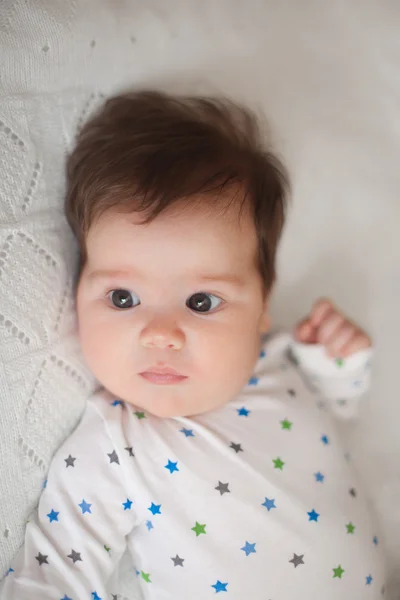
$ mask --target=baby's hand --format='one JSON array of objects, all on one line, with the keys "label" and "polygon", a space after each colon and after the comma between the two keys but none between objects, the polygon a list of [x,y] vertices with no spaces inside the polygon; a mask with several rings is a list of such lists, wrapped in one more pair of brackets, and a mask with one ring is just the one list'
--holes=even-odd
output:
[{"label": "baby's hand", "polygon": [[370,347],[372,343],[370,338],[365,331],[351,321],[337,309],[331,301],[327,299],[320,299],[313,306],[310,315],[301,321],[297,326],[295,332],[296,339],[300,342],[310,344],[323,344],[329,354],[333,357],[339,357],[344,358],[356,352]]}]

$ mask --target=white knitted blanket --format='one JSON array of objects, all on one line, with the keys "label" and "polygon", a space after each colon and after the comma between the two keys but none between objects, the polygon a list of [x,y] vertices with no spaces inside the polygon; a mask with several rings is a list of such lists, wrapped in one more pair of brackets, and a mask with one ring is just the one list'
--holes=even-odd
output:
[{"label": "white knitted blanket", "polygon": [[273,306],[282,323],[290,323],[305,311],[316,294],[331,294],[376,336],[378,344],[375,395],[364,414],[353,441],[353,453],[380,516],[391,565],[393,598],[400,597],[400,582],[396,588],[396,568],[400,559],[400,448],[396,422],[400,414],[396,389],[397,346],[399,337],[399,263],[400,115],[400,5],[394,1],[363,0],[307,1],[232,0],[114,0],[0,0],[0,540],[0,578],[23,540],[24,524],[39,495],[54,450],[75,425],[94,384],[80,357],[75,332],[72,288],[77,253],[63,216],[64,163],[77,129],[103,97],[130,86],[155,86],[180,91],[226,92],[263,109],[269,117],[277,145],[290,167],[294,184],[294,208],[288,225],[280,257],[281,276]]}]

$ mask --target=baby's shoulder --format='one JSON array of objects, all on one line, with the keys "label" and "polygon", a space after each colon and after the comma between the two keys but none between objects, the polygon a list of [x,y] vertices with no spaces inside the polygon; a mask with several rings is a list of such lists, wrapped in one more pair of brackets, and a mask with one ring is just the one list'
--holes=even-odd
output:
[{"label": "baby's shoulder", "polygon": [[107,411],[110,407],[117,407],[123,405],[122,401],[103,388],[100,388],[93,393],[88,399],[87,404],[87,409],[96,409],[101,412],[105,410]]},{"label": "baby's shoulder", "polygon": [[103,425],[115,423],[115,425],[120,424],[124,421],[127,410],[126,403],[119,398],[113,395],[108,391],[102,388],[93,393],[88,399],[84,413],[84,418],[93,419],[103,422]]},{"label": "baby's shoulder", "polygon": [[261,337],[261,347],[259,356],[255,366],[254,373],[255,377],[274,372],[283,372],[288,368],[294,365],[291,354],[291,347],[293,343],[293,339],[290,333],[283,330],[276,330]]}]

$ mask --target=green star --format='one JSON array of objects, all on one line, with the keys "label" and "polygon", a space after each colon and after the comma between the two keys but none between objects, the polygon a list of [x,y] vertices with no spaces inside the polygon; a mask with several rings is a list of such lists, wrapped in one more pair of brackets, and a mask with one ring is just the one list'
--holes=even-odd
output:
[{"label": "green star", "polygon": [[338,367],[340,367],[344,366],[344,362],[346,362],[341,358],[340,357],[335,359],[335,362]]},{"label": "green star", "polygon": [[201,534],[206,534],[205,528],[206,526],[206,524],[199,524],[196,520],[196,525],[192,528],[190,529],[192,530],[196,533],[196,537],[197,537]]},{"label": "green star", "polygon": [[355,527],[350,521],[347,525],[346,523],[347,533],[349,534],[353,534],[355,530]]},{"label": "green star", "polygon": [[339,577],[337,578],[341,579],[344,572],[344,569],[343,569],[340,564],[337,568],[333,568],[333,572],[334,572],[333,578]]},{"label": "green star", "polygon": [[107,547],[105,544],[104,546],[104,550],[105,548],[106,552],[110,552],[110,547]]},{"label": "green star", "polygon": [[134,411],[134,413],[140,421],[140,419],[142,419],[146,418],[146,416],[144,412],[136,411]]},{"label": "green star", "polygon": [[142,579],[148,583],[151,583],[151,578],[150,580],[151,575],[148,573],[144,573],[146,572],[141,571],[141,575]]},{"label": "green star", "polygon": [[280,421],[283,430],[288,430],[290,431],[293,424],[293,423],[286,419],[285,419],[281,421]]},{"label": "green star", "polygon": [[283,467],[285,463],[278,457],[277,459],[273,459],[274,467],[276,469],[284,470],[283,469]]}]

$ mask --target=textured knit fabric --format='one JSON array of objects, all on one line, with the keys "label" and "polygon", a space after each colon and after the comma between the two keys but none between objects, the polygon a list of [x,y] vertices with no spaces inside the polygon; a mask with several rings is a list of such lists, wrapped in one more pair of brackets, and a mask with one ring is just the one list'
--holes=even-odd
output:
[{"label": "textured knit fabric", "polygon": [[[362,352],[346,361],[328,359],[320,347],[310,354],[295,347],[297,370],[288,359],[289,337],[281,333],[264,342],[253,375],[239,396],[220,409],[196,417],[159,419],[104,392],[91,399],[80,425],[55,455],[39,506],[38,514],[28,524],[25,544],[6,577],[6,600],[101,600],[118,597],[118,564],[128,544],[144,599],[204,600],[220,593],[231,599],[273,600],[310,598],[366,600],[382,598],[384,581],[383,566],[376,529],[362,490],[345,458],[330,415],[321,410],[321,395],[304,382],[304,370],[313,370],[315,387],[324,387],[326,401],[340,407],[353,403],[367,383],[369,372],[369,352]],[[340,381],[340,399],[335,395]]]}]

